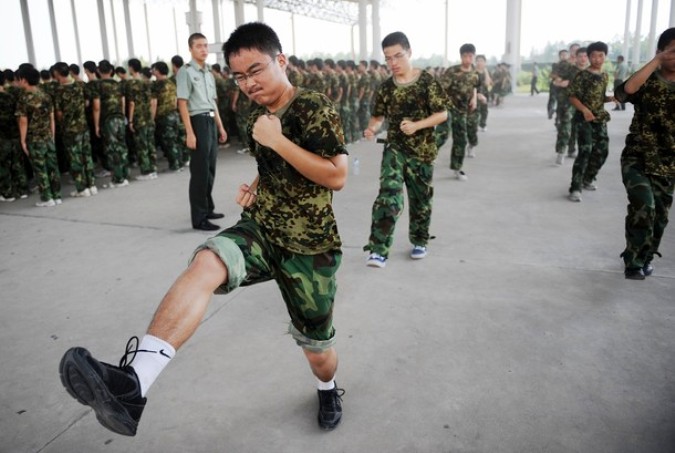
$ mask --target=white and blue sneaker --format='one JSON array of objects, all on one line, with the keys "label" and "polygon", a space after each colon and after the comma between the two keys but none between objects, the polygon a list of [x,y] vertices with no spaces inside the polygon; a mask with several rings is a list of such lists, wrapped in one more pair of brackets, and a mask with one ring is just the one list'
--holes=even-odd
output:
[{"label": "white and blue sneaker", "polygon": [[386,265],[386,260],[388,259],[376,253],[371,253],[368,258],[367,261],[366,265],[369,267],[384,268]]},{"label": "white and blue sneaker", "polygon": [[410,257],[413,259],[422,259],[426,257],[427,253],[427,249],[425,246],[415,245],[414,245],[411,252]]}]

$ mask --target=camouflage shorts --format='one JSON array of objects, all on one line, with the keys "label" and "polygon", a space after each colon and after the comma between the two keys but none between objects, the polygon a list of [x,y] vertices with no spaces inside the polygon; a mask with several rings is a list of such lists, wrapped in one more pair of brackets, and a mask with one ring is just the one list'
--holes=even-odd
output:
[{"label": "camouflage shorts", "polygon": [[299,346],[314,352],[326,351],[335,344],[335,330],[332,324],[332,314],[337,284],[335,276],[341,262],[342,255],[340,251],[333,251],[312,255],[301,255],[290,252],[271,243],[257,223],[243,214],[241,219],[233,226],[222,231],[198,247],[190,261],[200,250],[208,249],[218,255],[228,269],[228,279],[215,292],[221,294],[227,293],[241,286],[246,286],[271,280],[275,280],[280,290],[291,319],[289,331]]}]

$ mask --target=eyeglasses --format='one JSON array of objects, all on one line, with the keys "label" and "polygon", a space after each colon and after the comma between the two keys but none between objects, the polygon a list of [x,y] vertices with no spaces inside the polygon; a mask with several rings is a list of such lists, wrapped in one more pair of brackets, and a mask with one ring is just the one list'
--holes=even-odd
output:
[{"label": "eyeglasses", "polygon": [[248,82],[249,79],[255,79],[263,73],[276,58],[276,56],[264,65],[256,68],[246,73],[234,73],[233,78],[237,86],[240,86]]},{"label": "eyeglasses", "polygon": [[392,63],[393,61],[397,61],[407,56],[407,52],[399,52],[391,56],[389,56],[385,57],[385,62],[388,63]]}]

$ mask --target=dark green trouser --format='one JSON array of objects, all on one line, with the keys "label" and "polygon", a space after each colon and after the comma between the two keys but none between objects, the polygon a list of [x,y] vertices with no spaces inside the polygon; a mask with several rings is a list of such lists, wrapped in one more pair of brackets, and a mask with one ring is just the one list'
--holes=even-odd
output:
[{"label": "dark green trouser", "polygon": [[352,114],[351,109],[349,103],[345,100],[340,104],[339,109],[340,116],[343,127],[344,137],[345,143],[350,143],[353,141],[354,131],[352,130],[352,126],[351,118]]},{"label": "dark green trouser", "polygon": [[51,140],[47,142],[35,142],[27,144],[31,161],[35,174],[36,180],[42,201],[47,201],[51,199],[61,199],[61,187],[60,176],[54,142]]},{"label": "dark green trouser", "polygon": [[172,112],[166,115],[156,118],[156,134],[157,140],[167,159],[171,170],[178,170],[182,165],[182,158],[179,150],[178,137],[178,131],[179,127],[178,123],[179,119],[177,112]]},{"label": "dark green trouser", "polygon": [[28,180],[24,163],[25,155],[20,147],[18,139],[0,139],[0,194],[6,198],[17,198],[28,192]]},{"label": "dark green trouser", "polygon": [[474,147],[478,145],[478,138],[477,134],[479,117],[479,113],[477,109],[467,114],[467,134],[468,142],[470,146]]},{"label": "dark green trouser", "polygon": [[625,220],[625,227],[626,247],[622,254],[626,268],[633,269],[642,268],[651,261],[657,252],[668,221],[669,210],[672,205],[675,186],[675,178],[664,177],[645,174],[643,161],[640,157],[628,156],[622,156],[621,163],[623,183],[626,189],[628,199],[627,214]]},{"label": "dark green trouser", "polygon": [[367,129],[370,117],[370,103],[366,101],[360,101],[357,112],[359,127],[361,133]]},{"label": "dark green trouser", "polygon": [[88,129],[84,133],[69,135],[71,134],[63,135],[63,142],[65,149],[68,154],[70,163],[70,172],[75,184],[76,190],[80,192],[95,185],[94,172],[94,166],[92,156],[91,143]]},{"label": "dark green trouser", "polygon": [[468,139],[467,112],[458,112],[453,110],[451,115],[452,135],[453,141],[451,151],[451,155],[450,168],[453,170],[462,170],[466,147],[469,141]]},{"label": "dark green trouser", "polygon": [[113,116],[105,119],[102,126],[101,131],[106,161],[111,167],[113,183],[120,183],[129,177],[128,163],[128,151],[125,139],[126,129],[123,116]]},{"label": "dark green trouser", "polygon": [[563,153],[568,146],[570,141],[572,116],[575,108],[567,101],[558,101],[557,114],[558,122],[556,123],[557,131],[557,138],[555,148],[556,153]]},{"label": "dark green trouser", "polygon": [[606,159],[608,155],[608,147],[609,139],[607,133],[606,123],[587,122],[582,119],[577,120],[578,148],[578,154],[574,161],[572,175],[572,180],[569,192],[581,191],[583,184],[592,183],[595,179]]},{"label": "dark green trouser", "polygon": [[156,160],[156,149],[154,143],[154,125],[148,124],[148,125],[135,127],[133,134],[133,141],[141,174],[146,175],[157,171]]},{"label": "dark green trouser", "polygon": [[192,226],[196,228],[214,209],[212,194],[216,171],[216,164],[218,149],[218,135],[215,119],[207,114],[200,114],[189,117],[196,137],[196,149],[191,151],[189,193]]},{"label": "dark green trouser", "polygon": [[368,245],[363,249],[387,257],[392,244],[395,225],[402,212],[404,206],[403,185],[407,191],[409,203],[409,240],[414,245],[425,246],[429,239],[429,230],[431,218],[433,193],[433,163],[427,163],[419,160],[395,149],[391,145],[387,145],[383,153],[380,178],[380,189],[372,209],[372,219],[371,232]]},{"label": "dark green trouser", "polygon": [[485,103],[478,102],[478,106],[477,109],[479,117],[479,121],[478,123],[479,127],[484,128],[486,127],[486,123],[488,115],[488,106],[487,102]]},{"label": "dark green trouser", "polygon": [[435,126],[434,133],[434,138],[437,149],[441,150],[440,149],[447,141],[449,137],[450,133],[451,118],[451,114],[448,110],[448,115],[447,120]]}]

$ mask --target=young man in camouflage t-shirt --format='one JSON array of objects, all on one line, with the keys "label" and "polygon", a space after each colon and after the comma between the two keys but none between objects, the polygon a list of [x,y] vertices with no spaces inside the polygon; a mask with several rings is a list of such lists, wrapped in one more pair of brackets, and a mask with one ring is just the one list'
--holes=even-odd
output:
[{"label": "young man in camouflage t-shirt", "polygon": [[406,35],[400,32],[394,32],[381,41],[385,59],[393,74],[378,87],[368,127],[363,133],[366,138],[371,139],[377,134],[384,121],[388,119],[387,142],[383,154],[380,178],[380,188],[372,209],[372,221],[369,241],[363,250],[371,252],[366,263],[371,267],[385,267],[392,243],[395,225],[402,212],[404,203],[403,186],[407,189],[410,215],[409,239],[413,246],[410,256],[415,260],[426,257],[431,218],[433,191],[433,165],[437,152],[433,127],[447,119],[447,99],[440,84],[427,72],[413,67],[410,61],[411,53],[410,45]]},{"label": "young man in camouflage t-shirt", "polygon": [[240,221],[204,243],[195,251],[188,268],[177,280],[164,298],[140,344],[129,344],[127,353],[135,356],[132,368],[125,359],[120,368],[98,362],[84,348],[72,348],[63,357],[60,368],[62,381],[69,393],[81,402],[92,406],[103,426],[121,434],[134,435],[145,403],[147,390],[178,348],[195,332],[206,311],[213,292],[229,292],[240,286],[275,280],[280,289],[291,319],[289,332],[302,349],[318,382],[319,408],[318,421],[321,428],[328,430],[336,427],[342,416],[341,395],[334,382],[337,360],[332,314],[336,285],[335,275],[341,261],[341,244],[331,204],[333,191],[341,189],[345,183],[348,165],[339,114],[325,95],[291,86],[286,74],[287,61],[275,32],[263,23],[250,23],[237,27],[224,46],[225,57],[243,93],[259,106],[252,112],[248,126],[247,142],[257,162],[258,174],[252,183],[240,185],[236,200],[244,208]]},{"label": "young man in camouflage t-shirt", "polygon": [[659,38],[655,57],[615,90],[615,97],[621,103],[630,102],[634,105],[635,111],[621,159],[623,181],[629,201],[625,223],[626,247],[622,254],[625,266],[625,275],[627,279],[641,280],[652,274],[654,269],[651,263],[658,250],[666,226],[675,188],[675,28],[668,28]]},{"label": "young man in camouflage t-shirt", "polygon": [[604,42],[595,42],[586,47],[590,63],[590,67],[576,75],[569,87],[570,102],[576,110],[573,120],[577,123],[578,154],[574,162],[572,172],[572,180],[569,191],[569,200],[580,203],[582,189],[593,191],[597,189],[594,181],[607,157],[609,140],[607,132],[607,122],[611,119],[609,114],[604,107],[604,103],[613,102],[613,97],[606,96],[608,77],[607,73],[602,71],[608,48]]}]

